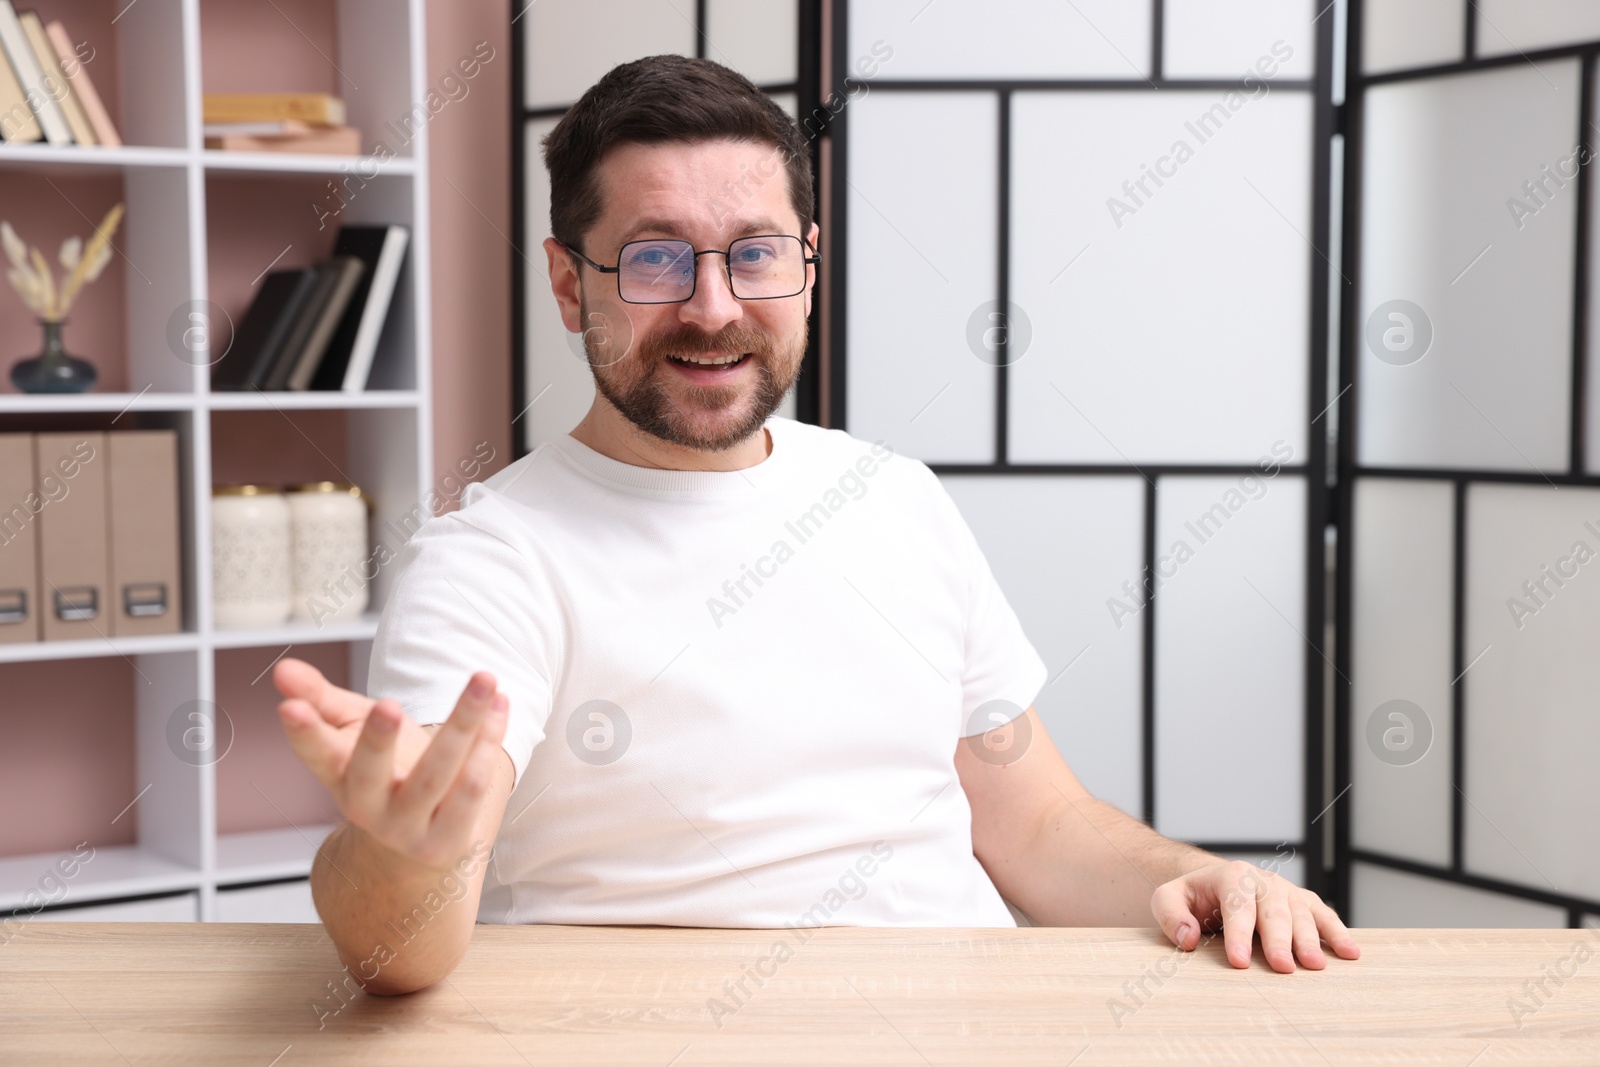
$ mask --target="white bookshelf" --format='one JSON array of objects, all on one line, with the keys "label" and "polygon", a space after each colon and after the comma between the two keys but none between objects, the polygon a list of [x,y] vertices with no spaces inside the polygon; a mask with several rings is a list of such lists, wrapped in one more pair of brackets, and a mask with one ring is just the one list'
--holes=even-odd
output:
[{"label": "white bookshelf", "polygon": [[[174,756],[165,737],[173,710],[191,700],[217,701],[222,658],[258,648],[261,667],[304,646],[346,645],[352,688],[364,688],[371,639],[393,575],[386,566],[372,583],[369,609],[360,619],[324,625],[292,624],[250,631],[216,630],[212,616],[210,512],[215,428],[258,411],[336,420],[342,429],[342,471],[374,498],[373,543],[414,509],[432,486],[427,126],[386,159],[226,153],[202,147],[202,20],[240,0],[142,0],[111,5],[94,33],[114,49],[118,73],[113,117],[127,145],[118,149],[0,143],[0,193],[20,175],[45,176],[70,191],[74,181],[117,179],[127,215],[115,242],[137,268],[124,271],[127,390],[64,396],[0,395],[0,430],[115,430],[134,424],[177,429],[180,456],[184,631],[178,634],[0,646],[0,677],[29,663],[124,657],[134,666],[134,767],[139,797],[118,819],[136,824],[135,843],[102,847],[66,884],[65,907],[95,903],[94,918],[195,914],[201,921],[304,914],[305,895],[259,883],[304,877],[329,824],[289,826],[243,832],[218,832],[218,782],[229,761],[195,767]],[[186,302],[211,300],[214,254],[232,240],[239,219],[216,217],[217,201],[304,197],[325,178],[357,171],[368,183],[329,224],[403,223],[411,230],[407,260],[365,393],[211,393],[208,364],[175,355],[167,338],[167,317]],[[334,40],[322,46],[340,72],[334,86],[309,86],[342,95],[370,153],[387,124],[427,96],[424,0],[336,0]],[[45,853],[10,854],[0,833],[0,915],[8,915],[86,832]],[[44,18],[61,17],[71,33],[83,10],[36,2]],[[0,775],[30,754],[0,745]],[[159,905],[150,898],[165,893],[192,894]],[[23,221],[13,198],[1,214]],[[269,456],[277,439],[262,437],[259,451]],[[5,367],[25,353],[5,352]],[[298,33],[287,15],[281,32]]]}]

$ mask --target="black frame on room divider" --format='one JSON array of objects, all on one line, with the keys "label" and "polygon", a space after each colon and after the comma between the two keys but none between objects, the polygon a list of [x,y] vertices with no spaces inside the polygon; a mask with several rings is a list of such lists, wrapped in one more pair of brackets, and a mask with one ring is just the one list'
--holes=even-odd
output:
[{"label": "black frame on room divider", "polygon": [[[1312,219],[1308,354],[1308,462],[1281,470],[1305,478],[1307,485],[1305,603],[1302,636],[1309,645],[1304,678],[1304,824],[1300,841],[1197,841],[1192,843],[1215,852],[1272,854],[1286,845],[1304,859],[1306,885],[1343,908],[1325,866],[1332,838],[1319,823],[1333,800],[1327,785],[1325,673],[1326,569],[1325,529],[1329,515],[1328,442],[1318,423],[1328,407],[1329,262],[1321,250],[1329,247],[1331,147],[1335,121],[1332,99],[1333,18],[1317,18],[1314,78],[1274,80],[1274,90],[1313,94]],[[1147,92],[1169,90],[1250,91],[1241,79],[1168,79],[1163,72],[1164,1],[1152,0],[1151,71],[1150,79],[896,79],[883,75],[871,81],[872,92],[987,91],[994,93],[999,114],[997,159],[998,191],[996,300],[1007,308],[1010,295],[1010,108],[1016,90]],[[929,463],[935,474],[1119,476],[1144,478],[1144,574],[1156,574],[1156,487],[1163,476],[1225,475],[1242,476],[1256,469],[1248,464],[1059,464],[1013,463],[1007,458],[1008,412],[1007,366],[997,364],[994,463]],[[844,426],[847,409],[845,378],[848,302],[846,271],[849,115],[847,107],[832,122],[831,196],[833,225],[825,235],[831,255],[827,294],[831,303],[829,367],[831,425]],[[1155,620],[1161,594],[1148,590],[1150,608],[1142,612],[1142,812],[1133,813],[1152,824],[1155,811]],[[837,65],[849,50],[849,0],[833,0],[831,51]]]},{"label": "black frame on room divider", "polygon": [[[519,246],[527,237],[527,207],[525,195],[528,170],[529,124],[536,120],[561,117],[570,104],[533,108],[527,107],[525,85],[528,59],[518,15],[514,16],[511,37],[511,111],[512,253],[512,384],[510,405],[513,428],[511,449],[513,460],[527,454],[522,431],[516,425],[526,410],[528,337],[524,305],[520,302],[528,287],[527,256],[539,252]],[[797,0],[797,46],[796,81],[758,85],[767,94],[794,93],[803,131],[817,131],[810,139],[813,182],[820,189],[819,145],[826,132],[826,109],[821,108],[822,0]],[[795,386],[797,419],[806,422],[820,422],[821,390],[819,328],[821,309],[819,300],[814,305],[806,353]],[[707,58],[707,0],[694,0],[695,58]],[[824,246],[825,259],[817,268],[823,273],[830,267]],[[819,274],[819,288],[826,274]]]},{"label": "black frame on room divider", "polygon": [[[1343,203],[1342,264],[1353,284],[1342,307],[1336,516],[1342,517],[1345,532],[1353,529],[1355,483],[1359,478],[1420,479],[1451,483],[1453,496],[1452,654],[1455,680],[1452,684],[1451,859],[1448,868],[1353,847],[1351,802],[1342,792],[1335,806],[1334,895],[1348,902],[1352,863],[1359,862],[1566,909],[1569,927],[1580,927],[1585,914],[1600,917],[1600,902],[1472,874],[1464,866],[1465,685],[1460,683],[1470,665],[1465,640],[1466,555],[1466,501],[1468,488],[1477,483],[1600,487],[1600,476],[1585,472],[1589,262],[1594,139],[1587,135],[1592,126],[1600,41],[1487,57],[1477,55],[1475,0],[1464,0],[1463,61],[1366,75],[1362,70],[1362,33],[1366,0],[1348,0],[1345,90],[1341,129],[1345,136]],[[1361,230],[1363,202],[1363,122],[1366,90],[1372,86],[1447,76],[1572,57],[1581,59],[1578,144],[1586,146],[1577,176],[1570,414],[1569,469],[1566,473],[1445,468],[1397,468],[1360,465],[1357,454],[1359,382]],[[1336,570],[1337,668],[1347,678],[1354,667],[1348,635],[1352,624],[1354,547],[1350,536],[1339,537]],[[1348,685],[1338,686],[1334,710],[1335,781],[1352,782],[1352,695]]]}]

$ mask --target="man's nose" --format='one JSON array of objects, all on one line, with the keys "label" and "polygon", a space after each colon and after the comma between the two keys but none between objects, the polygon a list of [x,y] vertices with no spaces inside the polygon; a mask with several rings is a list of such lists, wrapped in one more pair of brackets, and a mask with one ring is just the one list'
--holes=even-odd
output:
[{"label": "man's nose", "polygon": [[695,294],[680,306],[680,320],[692,323],[708,333],[714,333],[730,323],[742,318],[741,302],[733,295],[728,274],[720,254],[697,257]]}]

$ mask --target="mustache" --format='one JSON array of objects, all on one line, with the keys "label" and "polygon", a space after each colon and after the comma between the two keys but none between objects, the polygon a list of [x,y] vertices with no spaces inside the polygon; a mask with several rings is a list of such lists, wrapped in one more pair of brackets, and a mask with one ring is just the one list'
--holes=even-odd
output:
[{"label": "mustache", "polygon": [[662,332],[650,338],[640,346],[641,352],[651,362],[659,361],[674,353],[696,353],[719,352],[748,353],[759,358],[769,358],[773,350],[773,339],[764,332],[740,323],[731,323],[715,334],[708,334],[696,327],[681,325]]}]

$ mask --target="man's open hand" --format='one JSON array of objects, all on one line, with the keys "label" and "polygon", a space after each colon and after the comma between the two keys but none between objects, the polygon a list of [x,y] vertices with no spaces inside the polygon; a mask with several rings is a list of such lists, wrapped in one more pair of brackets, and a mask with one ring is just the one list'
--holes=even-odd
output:
[{"label": "man's open hand", "polygon": [[1259,931],[1265,958],[1273,969],[1284,974],[1295,970],[1295,958],[1307,969],[1323,969],[1327,959],[1320,942],[1325,939],[1341,959],[1357,959],[1361,951],[1336,913],[1317,894],[1297,886],[1278,875],[1240,860],[1202,867],[1161,885],[1152,896],[1151,909],[1160,927],[1177,946],[1188,951],[1198,946],[1203,931],[1214,933],[1221,926],[1227,958],[1234,967],[1245,968],[1250,964],[1253,935]]},{"label": "man's open hand", "polygon": [[286,698],[278,705],[279,716],[294,753],[331,792],[349,822],[401,856],[427,867],[447,868],[470,849],[474,822],[491,782],[507,720],[507,696],[496,693],[496,681],[488,671],[475,672],[446,722],[432,736],[391,700],[379,700],[333,685],[315,668],[300,659],[284,658],[274,667],[274,683]]}]

